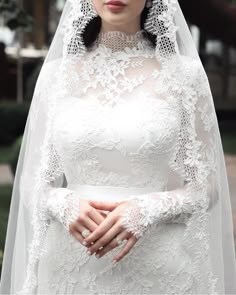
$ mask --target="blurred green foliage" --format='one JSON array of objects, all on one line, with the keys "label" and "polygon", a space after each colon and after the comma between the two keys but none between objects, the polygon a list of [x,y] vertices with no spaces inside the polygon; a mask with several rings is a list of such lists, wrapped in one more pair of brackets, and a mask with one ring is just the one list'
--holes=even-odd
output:
[{"label": "blurred green foliage", "polygon": [[10,205],[12,189],[12,186],[1,186],[0,189],[0,198],[1,202],[0,211],[0,253],[0,271],[1,269],[2,261],[3,251],[5,243],[5,239],[7,227],[8,217]]},{"label": "blurred green foliage", "polygon": [[5,23],[11,30],[15,30],[19,28],[21,28],[27,31],[31,30],[33,23],[33,18],[29,15],[22,9],[19,6],[19,5],[16,0],[0,0],[0,13],[4,18]]},{"label": "blurred green foliage", "polygon": [[221,134],[222,142],[225,155],[226,154],[232,155],[236,155],[236,135],[233,133],[223,133]]},{"label": "blurred green foliage", "polygon": [[10,146],[0,146],[0,164],[3,164],[10,163],[12,156],[12,147]]},{"label": "blurred green foliage", "polygon": [[0,0],[0,15],[3,16],[6,27],[7,25],[11,30],[15,30],[19,28],[23,29],[27,31],[31,30],[33,23],[33,18],[29,15],[22,9],[19,6],[19,5],[16,0]]}]

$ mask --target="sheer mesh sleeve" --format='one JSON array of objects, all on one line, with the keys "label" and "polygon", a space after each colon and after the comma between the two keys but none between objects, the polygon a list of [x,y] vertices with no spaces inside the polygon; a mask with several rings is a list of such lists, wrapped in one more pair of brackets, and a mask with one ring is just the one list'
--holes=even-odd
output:
[{"label": "sheer mesh sleeve", "polygon": [[46,211],[49,219],[56,219],[69,231],[69,225],[77,219],[79,215],[79,197],[77,193],[73,191],[63,187],[64,171],[60,158],[56,150],[52,144],[50,147],[49,163],[50,161],[50,170],[47,171],[48,175],[47,179],[49,179],[48,185],[45,192],[46,198]]},{"label": "sheer mesh sleeve", "polygon": [[218,200],[218,189],[216,184],[217,170],[215,158],[217,146],[215,140],[216,130],[212,127],[217,125],[213,102],[211,103],[204,98],[209,95],[207,80],[202,69],[198,66],[193,76],[186,75],[186,81],[181,81],[188,86],[185,90],[181,97],[180,102],[181,125],[179,135],[178,146],[173,163],[169,166],[179,173],[183,183],[182,187],[172,191],[158,192],[130,197],[130,205],[124,212],[122,217],[123,225],[137,237],[141,237],[146,230],[153,224],[158,224],[163,222],[182,223],[186,223],[193,214],[198,214],[200,211],[204,212],[211,209]]}]

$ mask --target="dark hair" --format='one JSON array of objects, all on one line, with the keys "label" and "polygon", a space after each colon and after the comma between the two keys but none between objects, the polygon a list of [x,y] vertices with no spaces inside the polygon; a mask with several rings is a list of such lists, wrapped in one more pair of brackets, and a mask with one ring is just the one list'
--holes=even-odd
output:
[{"label": "dark hair", "polygon": [[[101,28],[101,23],[102,25],[101,18],[98,16],[97,16],[90,21],[86,27],[86,28],[83,33],[82,37],[86,48],[89,48],[96,40],[100,32]],[[141,15],[141,29],[144,30],[144,25],[148,15],[149,11],[149,9],[145,7]],[[156,46],[156,36],[153,35],[145,31],[145,36],[150,40],[154,47]]]}]

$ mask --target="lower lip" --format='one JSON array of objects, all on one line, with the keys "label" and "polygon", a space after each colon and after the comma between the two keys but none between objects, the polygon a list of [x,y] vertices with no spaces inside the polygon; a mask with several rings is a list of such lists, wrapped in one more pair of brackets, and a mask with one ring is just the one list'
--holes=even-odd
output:
[{"label": "lower lip", "polygon": [[107,4],[107,7],[112,11],[119,11],[125,8],[125,6],[123,5],[117,5],[111,4]]}]

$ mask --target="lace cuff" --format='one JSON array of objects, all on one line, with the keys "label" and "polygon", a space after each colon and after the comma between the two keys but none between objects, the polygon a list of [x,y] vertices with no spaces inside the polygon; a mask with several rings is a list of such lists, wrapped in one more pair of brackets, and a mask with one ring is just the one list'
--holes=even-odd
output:
[{"label": "lace cuff", "polygon": [[80,202],[80,200],[77,193],[73,191],[69,190],[65,188],[54,188],[52,189],[51,189],[48,195],[49,195],[47,203],[47,211],[50,217],[57,219],[69,232],[69,225],[75,221],[78,217],[80,212],[80,206],[79,208]]},{"label": "lace cuff", "polygon": [[183,191],[181,193],[175,191],[171,192],[165,192],[155,193],[139,196],[130,196],[130,205],[124,211],[122,215],[122,224],[128,231],[133,233],[139,239],[147,229],[153,224],[158,224],[163,222],[184,223],[186,222],[195,210],[197,205],[192,198],[189,197],[187,192]]}]

